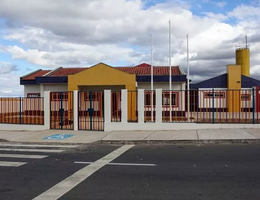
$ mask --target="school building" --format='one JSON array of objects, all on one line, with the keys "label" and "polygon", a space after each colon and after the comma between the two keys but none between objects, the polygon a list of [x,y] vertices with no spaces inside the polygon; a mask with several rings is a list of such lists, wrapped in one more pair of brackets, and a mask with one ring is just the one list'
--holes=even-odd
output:
[{"label": "school building", "polygon": [[[13,108],[20,108],[19,112],[5,109],[0,116],[0,122],[13,122],[23,124],[43,124],[53,129],[98,130],[169,130],[177,128],[193,128],[202,123],[219,124],[236,124],[255,124],[260,123],[260,81],[250,77],[250,54],[248,46],[244,47],[236,47],[236,62],[227,66],[227,73],[195,84],[190,84],[190,91],[186,90],[187,76],[180,66],[172,66],[172,90],[169,92],[169,66],[153,66],[153,90],[151,90],[151,66],[145,63],[130,67],[115,67],[102,63],[86,68],[66,68],[60,67],[53,70],[37,70],[20,78],[20,84],[24,86],[24,93],[25,99],[15,99],[11,105],[9,100],[1,100],[0,108],[7,108],[7,104]],[[44,106],[37,101],[44,97]]]}]

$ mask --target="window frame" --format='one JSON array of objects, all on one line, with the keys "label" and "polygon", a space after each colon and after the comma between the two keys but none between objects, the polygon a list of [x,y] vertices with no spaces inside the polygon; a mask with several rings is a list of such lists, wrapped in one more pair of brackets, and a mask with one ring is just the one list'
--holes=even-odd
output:
[{"label": "window frame", "polygon": [[[251,94],[241,94],[241,101],[251,101]],[[242,98],[242,96],[248,96],[250,98],[244,99],[246,98]]]},{"label": "window frame", "polygon": [[[171,97],[172,95],[171,102],[172,100],[171,105],[173,107],[179,107],[179,92],[177,91],[171,91]],[[170,105],[169,101],[170,102],[169,98],[170,96],[170,91],[166,91],[168,92],[163,92],[162,95],[162,105],[164,106],[168,106]],[[168,101],[167,102],[167,103],[164,102]]]}]

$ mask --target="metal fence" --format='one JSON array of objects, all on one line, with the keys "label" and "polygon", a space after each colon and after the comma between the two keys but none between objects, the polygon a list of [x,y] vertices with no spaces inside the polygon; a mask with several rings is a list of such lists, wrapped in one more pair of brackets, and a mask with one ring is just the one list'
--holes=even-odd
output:
[{"label": "metal fence", "polygon": [[147,122],[155,122],[156,118],[156,92],[151,90],[145,90],[144,93],[144,121]]},{"label": "metal fence", "polygon": [[163,91],[162,98],[162,110],[163,122],[185,122],[208,123],[260,123],[260,95],[258,90],[252,89],[232,90],[218,89],[210,89],[208,90],[192,90],[188,91],[184,90]]},{"label": "metal fence", "polygon": [[121,91],[115,91],[117,92],[112,91],[111,94],[111,121],[114,122],[121,122]]},{"label": "metal fence", "polygon": [[73,92],[51,92],[50,95],[50,125],[51,129],[63,129],[72,130],[74,121],[73,120]]},{"label": "metal fence", "polygon": [[[173,91],[165,90],[162,91],[162,122],[175,123],[175,122],[188,123],[190,122],[197,123],[260,123],[260,93],[258,89],[244,89],[238,90],[216,89],[201,89],[199,90],[171,90]],[[144,122],[156,122],[156,91],[146,90],[144,92]],[[138,91],[127,91],[127,100],[128,122],[138,122]],[[111,122],[121,122],[121,92],[111,92]]]},{"label": "metal fence", "polygon": [[44,123],[44,99],[40,97],[33,98],[19,97],[17,98],[0,98],[0,123],[13,124],[28,124],[43,125]]},{"label": "metal fence", "polygon": [[78,94],[78,103],[79,109],[78,113],[79,119],[79,130],[95,130],[99,131],[104,130],[104,92],[102,91],[79,91]]}]

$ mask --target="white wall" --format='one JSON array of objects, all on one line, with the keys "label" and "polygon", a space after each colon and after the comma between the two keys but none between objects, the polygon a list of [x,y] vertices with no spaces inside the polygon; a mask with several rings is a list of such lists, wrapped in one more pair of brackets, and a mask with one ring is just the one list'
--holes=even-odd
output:
[{"label": "white wall", "polygon": [[40,85],[24,85],[24,97],[27,97],[27,94],[30,93],[40,93]]},{"label": "white wall", "polygon": [[[166,83],[154,83],[154,90],[156,89],[169,90],[169,84],[168,82]],[[151,90],[151,83],[140,83],[139,81],[137,89]],[[180,90],[184,89],[182,87],[183,83],[172,83],[172,90]],[[185,86],[185,83],[184,84]]]},{"label": "white wall", "polygon": [[44,87],[44,91],[57,92],[64,92],[68,90],[68,88],[67,84],[45,84]]},{"label": "white wall", "polygon": [[[213,108],[213,102],[212,98],[204,98],[204,93],[207,92],[212,92],[213,90],[213,88],[199,88],[198,100],[199,104],[198,107],[201,108]],[[227,88],[214,88],[214,92],[224,92],[224,98],[215,98],[214,96],[214,107],[217,108],[226,108],[227,94]]]},{"label": "white wall", "polygon": [[30,93],[40,93],[42,98],[44,95],[44,91],[57,92],[67,91],[67,84],[46,84],[42,85],[43,84],[39,85],[25,85],[24,88],[24,97],[27,97],[27,94]]}]

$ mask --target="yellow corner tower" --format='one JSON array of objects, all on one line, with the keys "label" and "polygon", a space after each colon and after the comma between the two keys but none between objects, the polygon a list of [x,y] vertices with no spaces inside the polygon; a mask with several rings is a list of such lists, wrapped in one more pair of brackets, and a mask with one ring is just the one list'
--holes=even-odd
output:
[{"label": "yellow corner tower", "polygon": [[236,47],[236,65],[241,65],[241,73],[242,75],[250,77],[250,53],[249,48],[247,43],[246,45],[242,46],[241,45],[237,46]]}]

